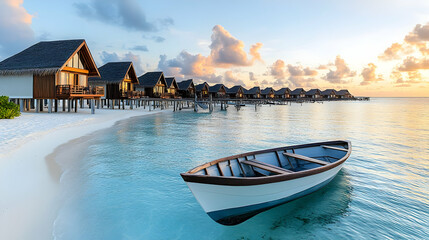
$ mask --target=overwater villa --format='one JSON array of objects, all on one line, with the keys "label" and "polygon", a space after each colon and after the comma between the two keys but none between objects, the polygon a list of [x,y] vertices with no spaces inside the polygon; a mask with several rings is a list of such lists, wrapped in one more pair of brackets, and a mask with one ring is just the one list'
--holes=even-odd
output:
[{"label": "overwater villa", "polygon": [[141,97],[141,96],[138,92],[134,91],[135,85],[139,83],[136,73],[133,66],[133,62],[111,62],[104,65],[98,69],[100,74],[100,77],[90,77],[88,81],[90,86],[102,86],[105,90],[105,94],[102,99],[116,100],[123,99],[131,99]]},{"label": "overwater villa", "polygon": [[222,84],[217,84],[213,86],[210,86],[209,89],[209,93],[212,97],[213,98],[225,98],[226,96],[226,89],[224,85]]},{"label": "overwater villa", "polygon": [[291,98],[296,99],[305,98],[306,91],[302,88],[298,88],[294,90],[290,93]]},{"label": "overwater villa", "polygon": [[204,83],[196,85],[195,88],[196,93],[199,98],[208,98],[209,96],[209,86],[207,82],[204,82]]},{"label": "overwater villa", "polygon": [[178,97],[178,85],[175,79],[175,77],[168,77],[166,78],[165,78],[167,85],[167,92],[166,96],[170,98],[174,98]]},{"label": "overwater villa", "polygon": [[261,96],[261,92],[260,87],[254,87],[248,90],[246,89],[244,89],[244,94],[247,99],[259,99]]},{"label": "overwater villa", "polygon": [[193,98],[195,95],[195,86],[193,82],[193,79],[190,79],[179,82],[178,81],[178,85],[179,95],[183,98]]},{"label": "overwater villa", "polygon": [[323,91],[322,90],[321,95],[322,97],[328,99],[335,99],[336,97],[336,90],[332,89],[327,89]]},{"label": "overwater villa", "polygon": [[19,99],[21,111],[28,110],[34,105],[36,111],[43,110],[43,99],[47,100],[48,106],[48,111],[52,112],[52,105],[54,102],[54,110],[57,111],[58,105],[58,100],[63,100],[63,112],[67,103],[69,112],[73,104],[77,112],[77,99],[99,99],[104,96],[104,88],[97,86],[93,87],[88,85],[88,77],[100,77],[99,72],[88,47],[84,39],[78,40],[46,41],[40,42],[28,48],[17,54],[6,59],[0,63],[0,95],[4,95],[8,96],[12,99]]},{"label": "overwater villa", "polygon": [[317,99],[321,98],[321,91],[318,89],[312,89],[310,90],[305,93],[305,97],[308,98]]},{"label": "overwater villa", "polygon": [[240,99],[244,97],[244,91],[242,86],[238,85],[237,85],[230,88],[226,88],[226,93],[228,97],[233,98],[238,98]]},{"label": "overwater villa", "polygon": [[270,99],[274,98],[275,94],[274,96],[274,92],[273,88],[269,87],[266,88],[262,90],[261,91],[261,98]]},{"label": "overwater villa", "polygon": [[167,92],[167,85],[163,72],[147,72],[138,78],[139,84],[136,85],[136,91],[143,91],[145,95],[146,96],[154,98],[163,98]]},{"label": "overwater villa", "polygon": [[291,92],[289,88],[285,87],[287,88],[282,88],[274,92],[275,98],[286,99],[290,98],[290,92]]},{"label": "overwater villa", "polygon": [[353,97],[347,89],[344,89],[337,92],[337,98],[344,99],[348,99],[353,98]]}]

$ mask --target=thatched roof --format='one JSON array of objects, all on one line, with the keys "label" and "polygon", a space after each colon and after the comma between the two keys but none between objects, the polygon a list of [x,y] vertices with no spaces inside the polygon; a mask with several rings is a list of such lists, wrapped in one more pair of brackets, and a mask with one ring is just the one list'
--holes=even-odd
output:
[{"label": "thatched roof", "polygon": [[257,94],[261,92],[260,87],[254,87],[248,90],[246,89],[244,89],[244,94],[251,95]]},{"label": "thatched roof", "polygon": [[189,88],[193,86],[193,79],[187,79],[189,80],[185,80],[177,83],[178,84],[179,90],[184,90],[184,91],[189,89]]},{"label": "thatched roof", "polygon": [[338,90],[337,95],[342,96],[346,95],[347,94],[351,95],[349,91],[346,89],[344,89],[339,91]]},{"label": "thatched roof", "polygon": [[312,89],[308,91],[307,90],[306,95],[316,95],[316,94],[320,95],[321,93],[322,92],[318,89]]},{"label": "thatched roof", "polygon": [[306,93],[304,89],[302,88],[298,88],[294,90],[289,94],[292,95],[299,95],[303,93],[305,94]]},{"label": "thatched roof", "polygon": [[152,88],[153,87],[160,81],[166,86],[167,86],[167,84],[165,80],[163,72],[148,72],[138,78],[139,82],[139,86],[144,87]]},{"label": "thatched roof", "polygon": [[173,84],[174,88],[178,89],[178,85],[175,79],[175,77],[168,77],[166,78],[165,79],[167,84],[167,88],[171,88]]},{"label": "thatched roof", "polygon": [[273,93],[274,93],[274,92],[273,88],[269,87],[266,88],[262,90],[261,89],[261,94],[263,95],[267,95]]},{"label": "thatched roof", "polygon": [[91,77],[89,78],[89,82],[94,83],[107,83],[105,84],[114,83],[119,83],[123,81],[126,76],[127,72],[133,84],[134,83],[139,83],[138,79],[133,66],[132,62],[110,62],[106,64],[99,68],[100,76],[101,77]]},{"label": "thatched roof", "polygon": [[213,86],[210,86],[209,88],[209,92],[212,93],[216,93],[220,91],[222,89],[224,89],[226,93],[226,91],[225,86],[222,84],[217,84]]},{"label": "thatched roof", "polygon": [[85,40],[81,39],[76,40],[45,41],[42,41],[0,62],[0,75],[21,75],[25,74],[46,75],[54,74],[64,67],[69,60],[76,53],[81,50],[83,54],[83,63],[89,71],[89,76],[99,76],[97,67],[87,46]]},{"label": "thatched roof", "polygon": [[277,95],[285,95],[287,92],[288,94],[292,91],[287,87],[286,88],[282,88],[274,92],[276,96]]},{"label": "thatched roof", "polygon": [[206,81],[205,83],[204,81],[204,83],[196,85],[195,88],[197,92],[199,92],[203,90],[204,89],[205,89],[209,90],[209,86]]},{"label": "thatched roof", "polygon": [[335,95],[337,94],[336,90],[332,89],[327,89],[323,91],[322,90],[321,95],[326,96],[331,95]]},{"label": "thatched roof", "polygon": [[234,86],[230,88],[226,88],[226,93],[231,94],[235,94],[239,92],[241,90],[243,93],[243,87],[239,85],[235,85],[237,86]]}]

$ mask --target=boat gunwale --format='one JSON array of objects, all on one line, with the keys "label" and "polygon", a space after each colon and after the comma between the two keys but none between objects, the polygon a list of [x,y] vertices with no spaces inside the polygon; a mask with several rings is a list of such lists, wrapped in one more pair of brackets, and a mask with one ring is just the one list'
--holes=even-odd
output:
[{"label": "boat gunwale", "polygon": [[[226,157],[211,161],[198,166],[184,173],[180,173],[185,182],[190,182],[216,185],[239,186],[244,186],[257,185],[280,182],[309,176],[321,173],[336,167],[340,165],[346,161],[350,155],[352,149],[351,142],[347,140],[339,140],[335,141],[321,142],[297,145],[261,150],[244,153]],[[343,144],[348,144],[347,153],[342,158],[333,163],[332,163],[312,169],[291,173],[287,173],[275,175],[258,177],[245,177],[223,176],[195,175],[195,173],[203,169],[227,160],[235,160],[242,157],[284,150],[312,147],[327,145],[340,145]]]}]

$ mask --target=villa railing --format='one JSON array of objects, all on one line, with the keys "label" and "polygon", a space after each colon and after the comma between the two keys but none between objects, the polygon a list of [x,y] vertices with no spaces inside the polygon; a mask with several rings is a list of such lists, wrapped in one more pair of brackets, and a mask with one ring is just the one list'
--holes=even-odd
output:
[{"label": "villa railing", "polygon": [[56,88],[56,95],[59,97],[69,97],[72,95],[94,95],[103,96],[104,94],[104,87],[96,86],[91,86],[87,87],[76,85],[57,85]]},{"label": "villa railing", "polygon": [[122,92],[121,90],[121,97],[126,98],[130,98],[128,99],[135,98],[142,98],[144,96],[144,92],[140,91],[130,91]]}]

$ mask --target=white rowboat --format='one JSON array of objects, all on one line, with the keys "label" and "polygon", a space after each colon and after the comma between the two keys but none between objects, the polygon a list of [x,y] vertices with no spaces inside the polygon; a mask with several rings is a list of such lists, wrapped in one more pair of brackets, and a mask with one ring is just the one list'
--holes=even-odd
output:
[{"label": "white rowboat", "polygon": [[351,153],[351,141],[332,141],[284,147],[240,154],[215,160],[197,167],[181,175],[197,200],[208,215],[217,222],[224,225],[235,225],[243,222],[261,212],[311,193],[321,188],[330,182],[341,169],[344,163]]}]

